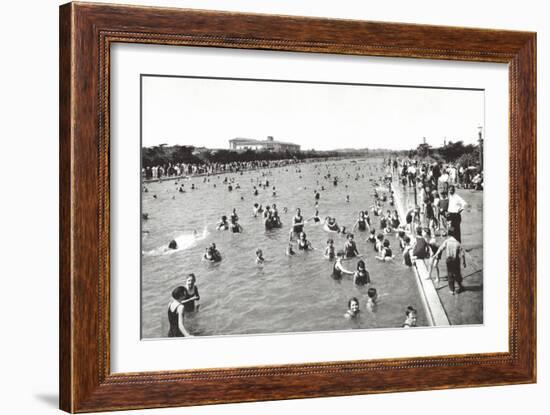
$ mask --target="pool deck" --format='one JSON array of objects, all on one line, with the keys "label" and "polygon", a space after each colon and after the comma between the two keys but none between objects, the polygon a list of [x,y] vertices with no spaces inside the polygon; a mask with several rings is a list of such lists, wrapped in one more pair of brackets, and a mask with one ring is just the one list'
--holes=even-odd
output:
[{"label": "pool deck", "polygon": [[[483,209],[483,192],[460,189],[456,192],[467,201],[469,205],[464,212],[461,226],[462,232],[463,246],[466,251],[466,260],[467,266],[462,270],[464,291],[459,294],[452,295],[448,287],[445,264],[443,260],[439,267],[441,275],[439,283],[428,277],[429,271],[427,265],[422,261],[417,261],[414,266],[418,288],[423,300],[427,315],[431,325],[438,326],[473,324],[483,324]],[[401,218],[405,218],[404,199],[413,197],[410,189],[404,189],[397,183],[393,187],[395,194],[396,207]],[[440,237],[437,244],[439,244],[445,239]],[[435,278],[435,269],[432,276]]]}]

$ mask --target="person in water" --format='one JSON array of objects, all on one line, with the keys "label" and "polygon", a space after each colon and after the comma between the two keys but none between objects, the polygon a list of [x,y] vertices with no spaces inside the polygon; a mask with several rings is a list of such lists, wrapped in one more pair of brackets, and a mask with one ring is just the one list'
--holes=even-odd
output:
[{"label": "person in water", "polygon": [[197,303],[200,299],[200,294],[199,296],[198,288],[196,285],[196,277],[194,273],[189,273],[186,280],[186,286],[184,287],[186,290],[185,299],[180,302],[184,305],[184,312],[193,312],[198,311],[199,304]]},{"label": "person in water", "polygon": [[228,230],[229,228],[229,224],[227,220],[227,216],[225,215],[224,214],[221,218],[220,222],[217,224],[216,229],[217,230]]},{"label": "person in water", "polygon": [[325,222],[324,224],[325,228],[329,231],[338,232],[340,232],[340,228],[336,221],[336,218],[328,216],[325,218]]},{"label": "person in water", "polygon": [[355,273],[354,272],[353,280],[354,284],[359,285],[363,285],[370,284],[370,275],[366,268],[365,262],[363,260],[359,260],[357,264],[357,269]]},{"label": "person in water", "polygon": [[390,247],[390,242],[388,239],[384,239],[382,248],[378,256],[375,258],[382,261],[386,261],[393,260],[394,256]]},{"label": "person in water", "polygon": [[174,239],[170,241],[168,245],[168,249],[174,250],[178,249],[178,246],[176,240],[174,240]]},{"label": "person in water", "polygon": [[408,306],[405,312],[406,317],[405,322],[404,322],[402,327],[408,328],[417,326],[417,310],[411,306]]},{"label": "person in water", "polygon": [[221,261],[222,258],[220,253],[217,249],[215,243],[212,243],[206,250],[205,254],[203,255],[203,259],[213,262],[217,262]]},{"label": "person in water", "polygon": [[334,240],[331,238],[330,237],[327,241],[327,245],[325,250],[324,257],[330,260],[332,260],[335,258],[336,254],[334,244]]},{"label": "person in water", "polygon": [[350,233],[350,234],[347,235],[347,239],[344,245],[344,250],[346,259],[355,257],[359,255],[356,244],[354,240],[354,235]]},{"label": "person in water", "polygon": [[261,249],[257,249],[256,252],[256,260],[255,258],[256,264],[260,265],[264,263],[265,261],[264,256],[263,258],[263,253]]},{"label": "person in water", "polygon": [[232,217],[231,220],[230,229],[232,233],[239,233],[243,232],[243,230],[242,226],[238,223],[234,217]]},{"label": "person in water", "polygon": [[368,227],[370,228],[369,224],[368,224],[363,211],[359,211],[359,217],[355,223],[352,228],[352,233],[357,228],[361,231],[365,231]]},{"label": "person in water", "polygon": [[348,301],[348,309],[345,314],[344,317],[348,319],[354,319],[358,317],[360,312],[359,301],[355,296]]},{"label": "person in water", "polygon": [[285,254],[288,256],[290,256],[295,255],[295,251],[294,251],[292,243],[289,243],[286,250]]},{"label": "person in water", "polygon": [[304,251],[311,250],[315,249],[312,246],[310,241],[308,241],[306,236],[305,232],[301,232],[297,243],[298,245],[298,249]]},{"label": "person in water", "polygon": [[322,220],[321,219],[319,216],[319,210],[315,210],[315,212],[313,216],[305,221],[305,223],[312,221],[317,224],[318,223]]},{"label": "person in water", "polygon": [[304,223],[304,219],[301,213],[301,209],[297,207],[295,216],[293,218],[293,224],[290,232],[289,239],[292,240],[292,237],[296,235],[301,235],[299,234],[303,232]]},{"label": "person in water", "polygon": [[369,235],[367,238],[367,242],[369,242],[373,244],[374,247],[376,243],[376,229],[371,227]]},{"label": "person in water", "polygon": [[354,271],[350,271],[343,267],[342,262],[344,258],[344,256],[343,252],[338,252],[336,258],[336,260],[333,266],[332,275],[333,279],[339,280],[341,279],[343,275],[354,275]]},{"label": "person in water", "polygon": [[190,333],[186,329],[184,325],[185,306],[181,302],[185,300],[186,294],[186,288],[182,286],[177,286],[172,292],[172,299],[168,305],[168,317],[169,327],[168,337],[191,337]]},{"label": "person in water", "polygon": [[377,290],[376,289],[372,287],[368,289],[367,294],[367,298],[366,307],[369,311],[373,312],[376,311],[378,298]]}]

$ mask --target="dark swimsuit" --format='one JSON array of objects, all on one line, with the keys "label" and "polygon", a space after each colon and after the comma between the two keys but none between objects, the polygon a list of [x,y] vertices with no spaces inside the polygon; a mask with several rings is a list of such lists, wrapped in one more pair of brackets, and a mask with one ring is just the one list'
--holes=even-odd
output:
[{"label": "dark swimsuit", "polygon": [[358,285],[364,285],[370,283],[370,277],[368,271],[364,270],[360,271],[358,269],[357,273],[359,274],[355,279],[355,283]]},{"label": "dark swimsuit", "polygon": [[428,257],[428,244],[425,239],[421,237],[417,237],[416,240],[416,244],[414,249],[413,256],[417,257],[419,259],[424,259]]},{"label": "dark swimsuit", "polygon": [[358,229],[361,231],[365,231],[366,229],[366,221],[364,220],[358,220]]},{"label": "dark swimsuit", "polygon": [[301,241],[303,240],[299,240],[298,243],[298,249],[301,250],[308,250],[309,248],[309,242],[307,240]]},{"label": "dark swimsuit", "polygon": [[168,334],[168,337],[184,337],[184,334],[180,331],[178,321],[179,316],[178,315],[178,308],[179,308],[181,304],[176,307],[175,311],[171,311],[170,306],[168,308],[168,319],[170,327]]},{"label": "dark swimsuit", "polygon": [[337,264],[336,262],[333,266],[332,277],[335,279],[341,279],[342,277],[342,271],[337,268],[336,265]]},{"label": "dark swimsuit", "polygon": [[186,288],[184,301],[185,300],[194,296],[196,296],[197,300],[187,302],[183,304],[185,313],[186,312],[194,312],[195,310],[195,301],[197,301],[200,297],[197,286],[194,286],[194,291],[192,294],[188,292],[187,288]]},{"label": "dark swimsuit", "polygon": [[345,248],[345,256],[348,258],[355,257],[356,255],[356,247],[355,243],[346,243]]},{"label": "dark swimsuit", "polygon": [[[294,221],[293,232],[298,234],[302,232],[303,230],[303,224],[301,224],[303,221],[303,217],[301,216],[297,217],[294,217]],[[298,224],[300,225],[295,225]]]}]

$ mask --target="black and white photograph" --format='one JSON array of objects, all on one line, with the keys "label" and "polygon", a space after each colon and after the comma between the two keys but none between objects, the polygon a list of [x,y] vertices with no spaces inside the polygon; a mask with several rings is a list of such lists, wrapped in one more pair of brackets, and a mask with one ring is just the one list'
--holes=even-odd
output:
[{"label": "black and white photograph", "polygon": [[222,78],[141,74],[141,327],[143,339],[178,337],[265,334],[340,330],[430,327],[483,324],[483,173],[484,89],[423,86],[337,83],[294,80]]}]

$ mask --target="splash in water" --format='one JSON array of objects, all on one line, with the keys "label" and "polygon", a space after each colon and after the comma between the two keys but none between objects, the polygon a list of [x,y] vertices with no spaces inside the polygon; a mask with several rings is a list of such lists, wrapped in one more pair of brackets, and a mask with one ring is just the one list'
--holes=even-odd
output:
[{"label": "splash in water", "polygon": [[208,233],[207,227],[205,226],[201,234],[195,230],[178,235],[173,240],[166,244],[162,246],[149,251],[143,252],[143,255],[147,256],[170,255],[176,252],[188,249],[196,245],[197,242],[203,240],[207,237]]}]

